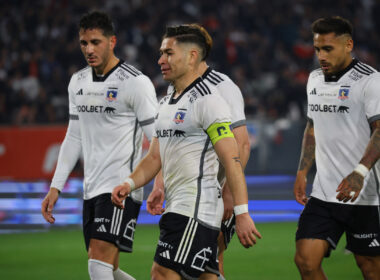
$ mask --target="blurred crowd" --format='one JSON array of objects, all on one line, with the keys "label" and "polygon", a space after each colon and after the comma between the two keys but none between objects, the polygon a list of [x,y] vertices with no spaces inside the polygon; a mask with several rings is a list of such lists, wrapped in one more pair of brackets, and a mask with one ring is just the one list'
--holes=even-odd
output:
[{"label": "blurred crowd", "polygon": [[348,18],[354,25],[355,56],[376,68],[380,68],[379,48],[380,44],[380,1],[374,0],[278,0],[274,1],[260,0],[170,0],[163,1],[147,0],[96,0],[80,1],[58,0],[13,0],[0,2],[0,124],[15,125],[66,123],[68,118],[67,86],[71,75],[87,65],[79,49],[78,32],[78,21],[83,13],[95,9],[108,12],[114,21],[118,40],[116,51],[118,57],[137,67],[153,80],[159,96],[165,95],[167,84],[162,79],[157,62],[161,40],[166,25],[197,22],[203,25],[210,33],[215,42],[208,63],[214,68],[229,75],[241,88],[246,104],[246,113],[249,117],[272,119],[285,118],[296,120],[304,117],[306,98],[305,87],[309,72],[318,67],[314,54],[310,24],[320,16],[338,15]]}]

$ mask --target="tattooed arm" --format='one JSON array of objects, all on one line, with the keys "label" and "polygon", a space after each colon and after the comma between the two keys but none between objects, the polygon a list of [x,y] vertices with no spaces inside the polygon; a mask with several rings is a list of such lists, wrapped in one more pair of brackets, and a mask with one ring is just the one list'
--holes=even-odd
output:
[{"label": "tattooed arm", "polygon": [[[337,189],[338,194],[337,199],[344,202],[351,201],[355,201],[359,195],[361,190],[363,186],[364,179],[362,175],[354,171],[343,179]],[[371,127],[372,135],[368,144],[365,152],[360,162],[370,170],[380,157],[380,119],[371,123]],[[351,195],[351,191],[355,193],[354,195]]]},{"label": "tattooed arm", "polygon": [[315,161],[315,141],[313,121],[309,118],[305,129],[304,134],[302,145],[300,161],[297,173],[296,180],[294,184],[294,189],[293,191],[297,202],[303,205],[307,202],[306,191],[306,184],[307,176],[308,172],[314,163]]}]

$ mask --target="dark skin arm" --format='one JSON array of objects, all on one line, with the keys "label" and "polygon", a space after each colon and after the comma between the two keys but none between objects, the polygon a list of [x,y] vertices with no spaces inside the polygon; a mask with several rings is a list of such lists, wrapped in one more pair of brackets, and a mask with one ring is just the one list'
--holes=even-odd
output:
[{"label": "dark skin arm", "polygon": [[[343,179],[337,189],[338,194],[337,199],[344,202],[350,201],[354,202],[358,197],[363,186],[364,179],[362,175],[354,171]],[[360,163],[364,165],[370,170],[380,157],[380,120],[370,123],[372,135],[368,144],[365,152],[360,162]],[[351,192],[356,192],[352,197],[350,194]]]},{"label": "dark skin arm", "polygon": [[307,175],[310,169],[315,161],[315,141],[313,121],[309,118],[305,129],[304,134],[302,145],[300,161],[297,173],[296,180],[294,184],[294,189],[293,191],[297,202],[303,205],[305,205],[307,201],[306,192],[306,187]]}]

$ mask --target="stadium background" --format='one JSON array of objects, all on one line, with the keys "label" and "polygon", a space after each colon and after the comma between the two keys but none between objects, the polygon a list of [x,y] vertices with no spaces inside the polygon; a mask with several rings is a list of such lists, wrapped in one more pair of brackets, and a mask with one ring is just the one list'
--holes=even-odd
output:
[{"label": "stadium background", "polygon": [[[29,272],[18,270],[14,263],[27,263],[27,251],[34,257],[39,250],[42,262],[46,262],[43,252],[50,252],[51,246],[63,253],[55,241],[45,243],[40,241],[56,238],[63,232],[64,244],[78,244],[78,254],[85,260],[80,234],[81,212],[81,162],[78,163],[56,207],[57,226],[47,226],[39,213],[40,203],[49,186],[49,181],[53,173],[60,144],[64,136],[68,119],[67,86],[71,75],[86,65],[78,46],[77,23],[81,15],[89,10],[96,9],[107,11],[114,21],[118,40],[116,51],[117,56],[140,69],[152,79],[159,98],[165,94],[167,84],[163,81],[157,64],[160,41],[166,25],[193,22],[202,23],[212,36],[214,43],[209,62],[212,67],[229,75],[240,87],[244,96],[251,143],[251,156],[246,171],[249,190],[251,214],[267,236],[255,253],[242,251],[235,239],[226,257],[232,265],[225,270],[244,272],[228,275],[230,279],[280,279],[275,276],[284,275],[281,279],[296,279],[297,275],[292,260],[295,224],[302,207],[293,201],[292,186],[297,166],[305,121],[306,99],[305,87],[309,71],[318,67],[313,50],[310,24],[319,16],[340,15],[349,19],[354,25],[355,56],[379,70],[380,66],[379,50],[380,0],[350,0],[330,1],[294,0],[284,1],[246,0],[225,1],[209,0],[176,1],[132,0],[87,1],[47,0],[30,1],[14,0],[0,2],[0,233],[0,279],[14,279]],[[352,258],[341,250],[334,261],[342,266],[329,268],[338,273],[335,279],[360,279],[358,271],[353,268]],[[270,276],[271,266],[265,267],[273,261],[260,262],[268,252],[279,257],[287,266]],[[29,275],[34,279],[59,279],[59,276],[47,277],[35,262]],[[155,226],[143,226],[142,230],[154,237],[148,256],[152,256],[157,235]],[[159,218],[150,216],[143,209],[139,224],[155,224]],[[243,258],[259,263],[258,267],[240,269]],[[85,263],[79,269],[78,275],[86,275]],[[29,248],[24,244],[34,244],[35,248]],[[84,279],[72,276],[67,279]],[[236,264],[231,259],[238,257]],[[149,266],[142,269],[149,272]],[[18,255],[12,260],[12,254]]]}]

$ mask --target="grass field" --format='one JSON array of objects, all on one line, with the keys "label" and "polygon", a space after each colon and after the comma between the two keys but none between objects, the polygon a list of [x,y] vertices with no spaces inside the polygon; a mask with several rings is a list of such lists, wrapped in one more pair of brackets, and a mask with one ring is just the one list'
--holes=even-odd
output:
[{"label": "grass field", "polygon": [[[84,246],[81,230],[53,230],[45,233],[29,233],[0,235],[0,279],[15,280],[33,279],[56,280],[64,280],[89,279],[87,272],[87,257]],[[296,228],[296,223],[266,223],[256,225],[264,237],[255,247],[247,250],[242,247],[235,236],[225,255],[225,264],[226,280],[272,280],[301,279],[293,262],[294,248],[294,235]],[[150,279],[150,269],[158,236],[158,226],[138,226],[135,237],[134,254],[121,254],[120,264],[121,268],[127,271],[138,280]],[[362,279],[361,273],[356,266],[352,255],[344,254],[345,239],[342,239],[337,249],[323,265],[329,279],[340,279],[351,280]]]}]

